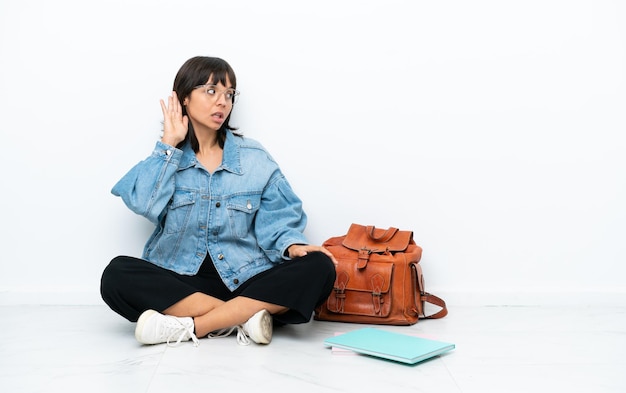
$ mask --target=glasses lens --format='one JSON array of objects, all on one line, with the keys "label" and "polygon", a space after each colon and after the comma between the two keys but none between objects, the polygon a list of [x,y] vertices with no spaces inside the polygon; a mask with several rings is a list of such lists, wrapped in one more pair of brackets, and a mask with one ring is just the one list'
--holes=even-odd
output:
[{"label": "glasses lens", "polygon": [[232,90],[228,90],[225,94],[227,99],[233,102],[233,104],[237,102],[239,96],[239,92],[235,90],[231,89]]}]

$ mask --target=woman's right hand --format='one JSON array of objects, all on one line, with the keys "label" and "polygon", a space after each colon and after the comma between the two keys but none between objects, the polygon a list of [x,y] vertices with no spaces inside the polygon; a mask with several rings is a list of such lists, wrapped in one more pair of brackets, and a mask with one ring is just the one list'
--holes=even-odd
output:
[{"label": "woman's right hand", "polygon": [[164,101],[165,100],[160,99],[160,103],[164,117],[162,142],[174,147],[184,140],[188,131],[188,123],[189,121],[188,116],[182,116],[182,108],[178,99],[175,91],[173,91],[171,96],[169,96],[167,106]]}]

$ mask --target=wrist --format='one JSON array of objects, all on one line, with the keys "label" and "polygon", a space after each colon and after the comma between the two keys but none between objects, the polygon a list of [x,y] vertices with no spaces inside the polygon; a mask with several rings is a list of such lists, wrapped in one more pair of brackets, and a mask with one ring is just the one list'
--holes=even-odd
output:
[{"label": "wrist", "polygon": [[161,142],[170,146],[175,147],[180,143],[180,141],[176,141],[172,138],[162,137],[161,140]]}]

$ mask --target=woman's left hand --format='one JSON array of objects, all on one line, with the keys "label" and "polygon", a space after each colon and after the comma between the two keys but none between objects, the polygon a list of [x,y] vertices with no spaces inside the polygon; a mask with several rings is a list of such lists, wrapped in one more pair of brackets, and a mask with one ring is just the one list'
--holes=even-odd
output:
[{"label": "woman's left hand", "polygon": [[338,263],[332,253],[325,248],[321,246],[309,245],[304,245],[294,244],[289,247],[288,250],[289,257],[293,259],[293,258],[305,256],[310,252],[321,252],[327,255],[332,261],[336,266]]}]

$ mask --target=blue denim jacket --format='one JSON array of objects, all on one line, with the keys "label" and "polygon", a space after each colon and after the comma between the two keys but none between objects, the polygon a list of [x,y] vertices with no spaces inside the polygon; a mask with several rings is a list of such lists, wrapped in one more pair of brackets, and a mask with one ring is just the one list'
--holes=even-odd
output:
[{"label": "blue denim jacket", "polygon": [[224,147],[222,164],[211,174],[197,160],[194,152],[188,144],[181,150],[159,142],[150,156],[133,167],[112,189],[113,194],[120,197],[132,211],[149,219],[157,226],[145,245],[142,258],[164,268],[186,275],[196,275],[208,252],[226,286],[232,291],[251,277],[287,259],[285,252],[290,245],[308,243],[303,233],[307,220],[301,201],[294,192],[277,164],[266,150],[255,140],[236,136],[228,132]]}]

